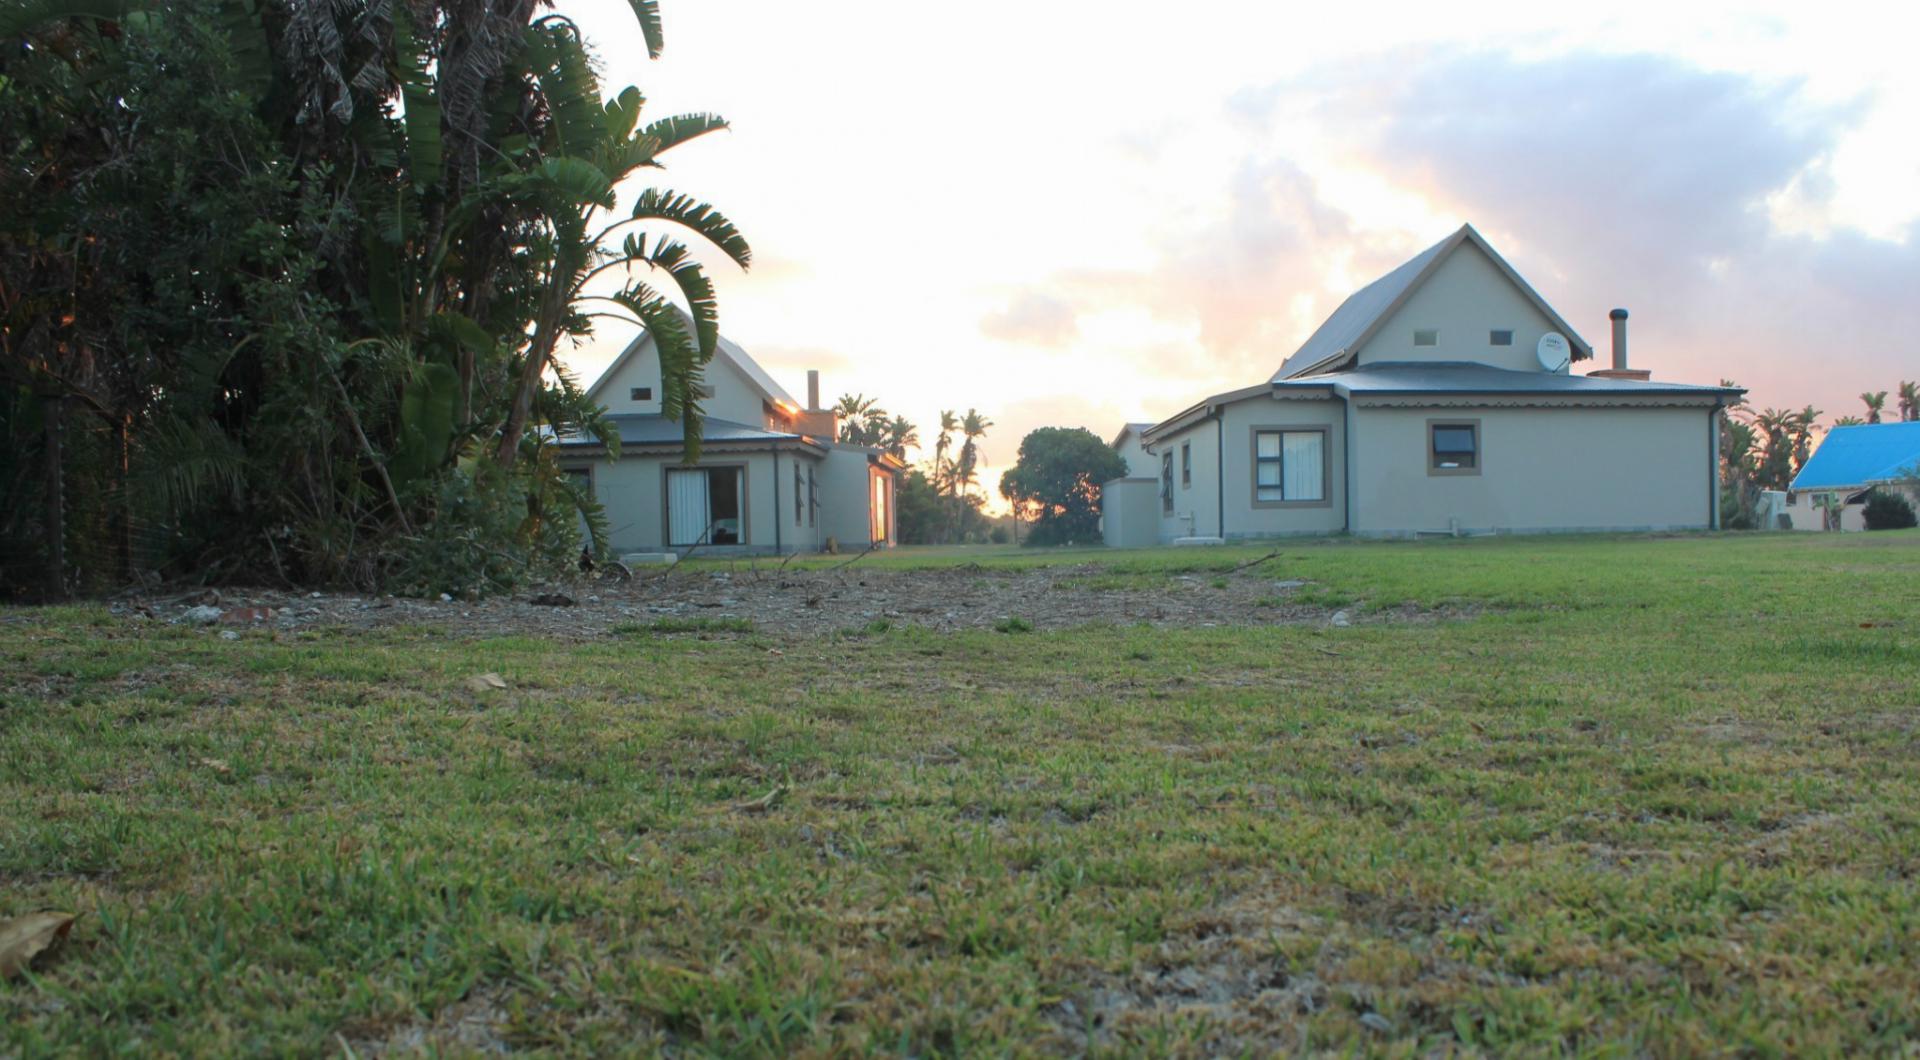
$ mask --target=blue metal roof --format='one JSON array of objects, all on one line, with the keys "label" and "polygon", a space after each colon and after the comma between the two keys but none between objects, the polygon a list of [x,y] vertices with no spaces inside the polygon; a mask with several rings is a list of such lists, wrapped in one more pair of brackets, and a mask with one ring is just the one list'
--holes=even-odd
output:
[{"label": "blue metal roof", "polygon": [[1920,421],[1834,427],[1828,432],[1817,449],[1791,483],[1793,490],[1853,488],[1896,479],[1920,466]]}]

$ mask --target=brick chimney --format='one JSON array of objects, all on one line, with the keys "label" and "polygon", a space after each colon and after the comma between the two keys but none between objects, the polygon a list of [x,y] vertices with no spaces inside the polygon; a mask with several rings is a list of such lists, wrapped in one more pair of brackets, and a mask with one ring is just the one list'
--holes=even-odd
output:
[{"label": "brick chimney", "polygon": [[820,371],[810,369],[807,373],[807,408],[796,417],[796,428],[801,434],[829,441],[837,439],[837,415],[832,411],[820,407]]},{"label": "brick chimney", "polygon": [[1627,331],[1628,311],[1624,308],[1616,308],[1610,311],[1612,338],[1612,363],[1610,368],[1590,370],[1587,374],[1593,377],[1633,380],[1649,380],[1650,370],[1628,368]]}]

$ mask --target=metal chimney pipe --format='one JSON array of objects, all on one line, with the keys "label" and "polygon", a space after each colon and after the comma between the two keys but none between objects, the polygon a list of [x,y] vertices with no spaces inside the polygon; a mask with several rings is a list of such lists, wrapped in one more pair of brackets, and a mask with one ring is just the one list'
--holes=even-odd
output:
[{"label": "metal chimney pipe", "polygon": [[818,370],[808,370],[807,375],[808,401],[808,411],[820,411],[820,395],[819,386],[820,378]]},{"label": "metal chimney pipe", "polygon": [[1612,369],[1616,371],[1624,371],[1628,369],[1627,328],[1628,311],[1624,308],[1614,308],[1610,313],[1612,329]]}]

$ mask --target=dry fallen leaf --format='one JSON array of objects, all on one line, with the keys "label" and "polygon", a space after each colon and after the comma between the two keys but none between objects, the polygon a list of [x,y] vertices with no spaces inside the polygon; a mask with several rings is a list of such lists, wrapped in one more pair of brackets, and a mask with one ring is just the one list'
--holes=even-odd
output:
[{"label": "dry fallen leaf", "polygon": [[12,978],[26,969],[34,958],[68,934],[76,914],[50,911],[40,911],[0,922],[0,979]]},{"label": "dry fallen leaf", "polygon": [[499,674],[490,672],[477,675],[468,679],[467,684],[470,689],[477,693],[492,690],[503,690],[508,688],[508,684]]},{"label": "dry fallen leaf", "polygon": [[744,812],[763,812],[771,809],[777,805],[787,793],[788,789],[785,784],[777,784],[764,795],[759,798],[735,804],[737,809]]},{"label": "dry fallen leaf", "polygon": [[225,774],[232,772],[229,765],[224,759],[210,758],[200,758],[199,764],[218,773]]}]

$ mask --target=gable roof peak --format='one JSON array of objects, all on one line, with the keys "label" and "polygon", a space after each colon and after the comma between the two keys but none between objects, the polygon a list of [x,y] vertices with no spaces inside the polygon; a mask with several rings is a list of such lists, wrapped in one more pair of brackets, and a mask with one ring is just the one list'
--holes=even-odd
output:
[{"label": "gable roof peak", "polygon": [[1272,381],[1295,378],[1312,371],[1336,368],[1347,362],[1384,323],[1438,268],[1462,244],[1470,243],[1490,260],[1512,285],[1570,340],[1574,361],[1592,357],[1592,348],[1511,266],[1470,223],[1463,223],[1457,230],[1349,296],[1275,373]]}]

